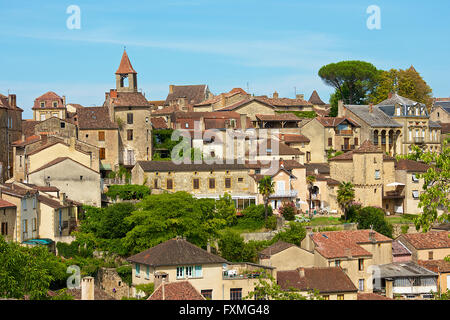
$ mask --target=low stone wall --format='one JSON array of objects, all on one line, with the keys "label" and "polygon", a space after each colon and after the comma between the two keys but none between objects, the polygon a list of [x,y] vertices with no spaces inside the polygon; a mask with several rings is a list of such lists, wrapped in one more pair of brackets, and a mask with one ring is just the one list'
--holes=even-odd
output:
[{"label": "low stone wall", "polygon": [[101,289],[105,291],[107,294],[116,299],[119,300],[123,297],[131,297],[133,293],[131,288],[124,282],[117,272],[115,268],[100,268],[97,273],[96,280]]}]

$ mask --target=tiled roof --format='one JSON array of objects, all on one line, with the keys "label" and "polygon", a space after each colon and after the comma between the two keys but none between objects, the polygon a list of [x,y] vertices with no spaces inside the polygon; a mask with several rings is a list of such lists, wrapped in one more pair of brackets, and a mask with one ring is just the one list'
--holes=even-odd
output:
[{"label": "tiled roof", "polygon": [[15,183],[6,183],[2,185],[0,183],[0,186],[1,192],[7,194],[18,197],[22,198],[26,195],[32,195],[38,193],[38,190],[34,189],[28,189],[18,185]]},{"label": "tiled roof", "polygon": [[357,300],[393,300],[393,299],[374,293],[358,293],[357,296]]},{"label": "tiled roof", "polygon": [[405,170],[408,172],[427,172],[430,167],[429,165],[422,162],[411,160],[406,159],[396,160],[396,164],[395,166],[397,170]]},{"label": "tiled roof", "polygon": [[168,127],[166,122],[164,118],[162,117],[151,117],[151,123],[153,128],[156,129],[167,129]]},{"label": "tiled roof", "polygon": [[399,238],[402,242],[406,241],[410,244],[415,248],[419,250],[427,249],[450,248],[450,237],[449,239],[450,232],[446,231],[430,231],[426,233],[403,234]]},{"label": "tiled roof", "polygon": [[318,116],[323,117],[328,117],[330,113],[331,109],[330,108],[324,109],[322,109],[316,108],[314,106],[313,110]]},{"label": "tiled roof", "polygon": [[81,108],[77,109],[78,121],[77,119],[78,125],[80,130],[99,129],[118,129],[118,125],[111,121],[109,114],[108,108],[104,107],[89,107],[85,108]]},{"label": "tiled roof", "polygon": [[249,97],[247,97],[233,104],[219,110],[220,111],[230,111],[234,110],[238,108],[254,101],[265,105],[273,109],[275,107],[266,101],[255,97],[247,98]]},{"label": "tiled roof", "polygon": [[[286,170],[290,170],[295,169],[304,168],[306,167],[298,162],[299,161],[288,159],[283,159],[282,162],[283,165]],[[270,168],[272,164],[269,162],[262,163],[261,161],[255,161],[255,163],[246,162],[246,168],[253,169],[265,169]],[[280,160],[280,164],[281,166],[281,162]]]},{"label": "tiled roof", "polygon": [[58,209],[65,208],[71,206],[68,204],[64,205],[58,200],[60,199],[52,199],[48,197],[41,195],[38,196],[38,201],[54,209]]},{"label": "tiled roof", "polygon": [[303,143],[301,142],[309,143],[310,141],[310,139],[305,136],[301,134],[280,134],[279,136],[281,140],[282,140],[286,143]]},{"label": "tiled roof", "polygon": [[[350,256],[356,257],[359,256],[372,256],[372,254],[359,245],[372,242],[369,236],[371,231],[372,230],[347,230],[343,231],[316,232],[309,236],[316,245],[315,250],[327,259],[336,258],[344,258]],[[387,242],[391,242],[393,240],[375,231],[373,231],[375,243]]]},{"label": "tiled roof", "polygon": [[370,106],[366,105],[345,105],[345,108],[354,114],[360,119],[365,122],[372,127],[383,127],[396,128],[400,128],[403,126],[392,119],[384,112],[377,107],[379,106],[372,106],[372,112],[370,112]]},{"label": "tiled roof", "polygon": [[396,240],[392,242],[392,255],[395,256],[405,256],[403,255],[411,256],[411,251],[398,240]]},{"label": "tiled roof", "polygon": [[418,263],[422,266],[431,271],[438,273],[450,273],[450,262],[449,262],[445,260],[419,260]]},{"label": "tiled roof", "polygon": [[[271,139],[267,139],[266,142],[266,150],[261,149],[265,143],[263,142],[258,143],[257,149],[257,155],[263,154],[272,155],[288,156],[293,155],[301,155],[305,153],[301,151],[296,148],[294,148],[290,147],[283,142],[278,140]],[[272,150],[272,141],[276,141],[278,144],[278,153],[275,152],[275,150]]]},{"label": "tiled roof", "polygon": [[423,277],[438,276],[435,272],[429,270],[411,261],[407,262],[396,262],[382,265],[378,265],[379,275],[380,278],[392,278],[417,277]]},{"label": "tiled roof", "polygon": [[57,106],[56,108],[60,109],[64,109],[65,107],[63,103],[63,99],[58,95],[54,92],[50,91],[40,96],[34,100],[33,110],[41,108],[40,103],[43,102],[49,102],[45,104],[45,108],[55,108],[52,103],[57,100]]},{"label": "tiled roof", "polygon": [[150,104],[146,99],[142,93],[138,92],[119,92],[113,91],[114,93],[117,97],[113,97],[111,96],[111,92],[107,93],[107,96],[109,96],[111,104],[115,106],[116,107],[150,107]]},{"label": "tiled roof", "polygon": [[269,115],[260,114],[256,114],[255,116],[258,120],[263,121],[299,121],[303,120],[299,118],[295,115],[291,113],[283,113],[279,114]]},{"label": "tiled roof", "polygon": [[205,99],[207,89],[207,85],[184,85],[180,86],[174,85],[173,88],[173,92],[168,94],[165,103],[168,106],[171,101],[175,101],[180,98],[186,98],[188,104],[197,104],[201,102]]},{"label": "tiled roof", "polygon": [[239,88],[233,88],[230,92],[226,93],[223,93],[219,95],[217,95],[209,99],[203,101],[199,103],[195,104],[195,106],[203,106],[210,105],[214,103],[216,103],[220,101],[224,98],[228,98],[238,94],[247,95],[249,95],[243,89]]},{"label": "tiled roof", "polygon": [[1,94],[0,95],[0,108],[5,109],[7,109],[17,111],[23,111],[22,109],[16,106],[10,104],[9,101],[9,97],[5,96]]},{"label": "tiled roof", "polygon": [[349,118],[343,117],[316,117],[317,121],[323,125],[325,127],[335,127],[344,122],[344,121],[348,121],[351,124],[356,127],[360,127],[360,125],[356,122]]},{"label": "tiled roof", "polygon": [[0,200],[0,209],[12,208],[16,208],[16,205],[13,204],[5,200],[1,199]]},{"label": "tiled roof", "polygon": [[191,164],[186,164],[182,163],[180,164],[176,164],[171,161],[138,161],[136,165],[139,165],[145,172],[149,172],[184,171],[209,171],[238,170],[247,170],[246,165],[237,163],[228,164],[225,162],[222,164],[215,163],[211,164],[204,163],[198,164],[193,163]]},{"label": "tiled roof", "polygon": [[446,134],[450,133],[450,123],[440,123],[441,127],[441,132],[442,134]]},{"label": "tiled roof", "polygon": [[265,257],[270,257],[291,247],[295,246],[294,244],[285,242],[280,240],[278,241],[272,245],[264,249],[259,252],[260,256]]},{"label": "tiled roof", "polygon": [[[355,292],[355,294],[358,290],[345,272],[339,267],[314,267],[312,268],[298,268],[297,270],[281,271],[277,271],[277,282],[283,290],[288,290],[293,289],[297,291],[307,291],[318,290],[320,294],[334,293]],[[304,270],[304,276],[301,276],[300,271]]]},{"label": "tiled roof", "polygon": [[351,151],[345,153],[335,157],[331,158],[330,161],[348,160],[352,160],[353,158],[353,154],[358,153],[383,153],[383,159],[385,161],[395,161],[395,158],[388,155],[384,154],[381,149],[368,140],[365,140],[358,149]]},{"label": "tiled roof", "polygon": [[210,253],[182,239],[171,239],[142,252],[128,258],[127,261],[152,266],[166,266],[192,264],[216,264],[229,263],[228,261],[219,256]]},{"label": "tiled roof", "polygon": [[35,134],[35,126],[39,123],[40,123],[39,121],[27,120],[22,120],[22,134],[24,134],[26,138]]},{"label": "tiled roof", "polygon": [[[147,300],[206,300],[192,285],[189,281],[176,281],[178,282],[163,283],[157,288]],[[164,295],[162,294],[164,290]]]},{"label": "tiled roof", "polygon": [[316,105],[325,105],[326,103],[322,101],[316,90],[314,90],[309,100],[308,100],[311,104]]},{"label": "tiled roof", "polygon": [[321,174],[326,175],[330,175],[330,167],[328,163],[305,163],[306,171],[307,171],[307,175],[310,173],[314,173],[317,168],[318,173]]},{"label": "tiled roof", "polygon": [[18,147],[23,147],[30,144],[34,143],[41,140],[41,136],[37,135],[33,135],[25,138],[25,140],[21,140],[13,142],[12,145]]},{"label": "tiled roof", "polygon": [[126,52],[126,50],[124,50],[119,67],[116,72],[116,74],[137,74],[137,73],[133,68]]},{"label": "tiled roof", "polygon": [[266,103],[276,107],[286,107],[293,106],[291,107],[298,106],[311,106],[313,105],[309,102],[303,99],[280,98],[269,98],[266,96],[256,96],[255,99]]}]

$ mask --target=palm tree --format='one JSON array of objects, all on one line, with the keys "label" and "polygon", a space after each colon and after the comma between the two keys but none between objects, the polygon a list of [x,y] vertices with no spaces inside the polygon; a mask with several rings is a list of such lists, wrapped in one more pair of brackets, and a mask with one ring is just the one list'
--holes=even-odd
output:
[{"label": "palm tree", "polygon": [[309,195],[309,200],[310,198],[309,205],[309,215],[311,218],[312,204],[312,190],[314,186],[315,180],[316,182],[316,177],[312,175],[310,175],[306,177],[306,181],[308,185]]},{"label": "palm tree", "polygon": [[265,220],[267,220],[268,212],[268,204],[270,195],[274,193],[275,192],[274,187],[274,182],[272,182],[272,178],[269,176],[264,176],[259,182],[258,186],[258,190],[261,195],[263,196],[265,208]]},{"label": "palm tree", "polygon": [[337,193],[337,200],[339,204],[342,208],[344,212],[345,218],[346,221],[347,219],[347,213],[350,206],[353,201],[354,201],[355,195],[354,185],[350,182],[343,182],[339,185]]}]

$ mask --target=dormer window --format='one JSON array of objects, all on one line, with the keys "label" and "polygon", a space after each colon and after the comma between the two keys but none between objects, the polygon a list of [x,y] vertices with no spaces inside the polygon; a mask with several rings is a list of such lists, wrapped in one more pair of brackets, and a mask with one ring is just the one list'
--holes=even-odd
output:
[{"label": "dormer window", "polygon": [[40,102],[40,106],[41,108],[45,108],[45,102]]},{"label": "dormer window", "polygon": [[57,108],[58,104],[58,102],[56,101],[53,102],[53,107],[56,108]]},{"label": "dormer window", "polygon": [[399,105],[397,108],[397,114],[395,115],[400,116],[401,116],[401,108]]}]

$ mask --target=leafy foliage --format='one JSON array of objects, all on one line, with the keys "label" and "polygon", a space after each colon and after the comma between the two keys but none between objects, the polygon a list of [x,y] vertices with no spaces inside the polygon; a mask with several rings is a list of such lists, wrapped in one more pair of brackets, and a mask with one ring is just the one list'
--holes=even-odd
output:
[{"label": "leafy foliage", "polygon": [[345,216],[345,220],[347,220],[347,213],[348,209],[354,200],[355,196],[355,192],[353,184],[350,182],[342,182],[338,187],[337,196],[337,200],[339,205],[340,205],[344,212]]},{"label": "leafy foliage", "polygon": [[109,186],[108,190],[105,195],[115,200],[118,198],[124,200],[139,200],[144,198],[145,196],[150,195],[151,191],[147,186],[143,185],[133,185],[129,184],[125,185],[113,185]]},{"label": "leafy foliage", "polygon": [[265,176],[259,181],[258,188],[258,192],[263,196],[265,208],[265,220],[267,220],[268,214],[268,204],[270,195],[274,193],[275,192],[274,187],[274,182],[273,182],[271,177],[269,176]]},{"label": "leafy foliage", "polygon": [[317,117],[317,115],[315,111],[277,111],[275,112],[280,114],[285,113],[291,113],[300,118],[309,118],[313,119],[313,118]]},{"label": "leafy foliage", "polygon": [[379,208],[373,207],[366,207],[359,210],[357,217],[358,229],[369,229],[372,227],[376,231],[388,237],[393,238],[393,227],[391,223],[385,218],[385,214],[383,210]]},{"label": "leafy foliage", "polygon": [[297,210],[294,203],[290,202],[291,203],[285,203],[279,210],[280,214],[288,221],[292,221],[295,219],[295,215]]},{"label": "leafy foliage", "polygon": [[289,228],[288,228],[284,231],[277,233],[273,239],[271,240],[271,244],[276,242],[280,240],[286,242],[294,244],[298,246],[302,245],[301,244],[301,242],[306,236],[306,230],[303,224],[298,222],[291,221],[290,223],[289,221]]}]

